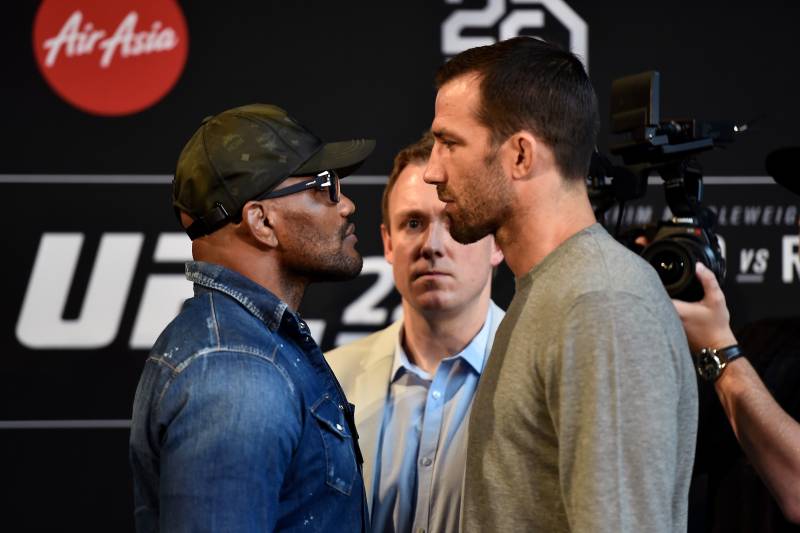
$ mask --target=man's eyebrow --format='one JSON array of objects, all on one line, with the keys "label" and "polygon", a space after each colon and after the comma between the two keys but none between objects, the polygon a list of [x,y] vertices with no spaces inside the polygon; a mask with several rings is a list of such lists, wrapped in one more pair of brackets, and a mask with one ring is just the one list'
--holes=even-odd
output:
[{"label": "man's eyebrow", "polygon": [[438,128],[435,130],[431,130],[432,135],[437,139],[441,141],[445,137],[451,140],[462,143],[464,142],[464,138],[458,135],[451,131],[444,128]]},{"label": "man's eyebrow", "polygon": [[421,210],[417,208],[408,208],[404,209],[400,209],[395,215],[396,217],[401,218],[407,218],[412,216],[417,217],[424,217],[425,213]]}]

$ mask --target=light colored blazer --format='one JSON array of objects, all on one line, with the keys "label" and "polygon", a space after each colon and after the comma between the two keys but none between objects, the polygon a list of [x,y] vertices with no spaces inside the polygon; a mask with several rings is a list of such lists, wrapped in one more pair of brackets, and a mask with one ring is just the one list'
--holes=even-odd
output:
[{"label": "light colored blazer", "polygon": [[[387,395],[391,377],[391,370],[395,351],[402,325],[401,319],[386,328],[356,341],[326,353],[326,358],[346,394],[348,401],[355,405],[355,420],[359,437],[359,445],[364,459],[363,476],[368,506],[371,512],[376,455]],[[485,356],[488,358],[497,328],[504,315],[502,309],[490,301],[492,309],[489,336]]]}]

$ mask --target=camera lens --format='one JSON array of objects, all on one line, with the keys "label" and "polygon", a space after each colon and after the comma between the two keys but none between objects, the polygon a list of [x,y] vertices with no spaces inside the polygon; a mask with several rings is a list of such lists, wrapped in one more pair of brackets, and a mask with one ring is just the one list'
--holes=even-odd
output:
[{"label": "camera lens", "polygon": [[650,259],[649,262],[656,270],[664,285],[666,286],[675,284],[683,277],[687,265],[685,257],[675,251],[670,249],[657,251]]},{"label": "camera lens", "polygon": [[643,251],[642,256],[657,272],[669,295],[673,298],[689,301],[696,301],[701,299],[703,294],[702,287],[695,275],[695,263],[702,262],[711,268],[702,244],[692,239],[675,236],[671,236],[663,240],[655,241]]}]

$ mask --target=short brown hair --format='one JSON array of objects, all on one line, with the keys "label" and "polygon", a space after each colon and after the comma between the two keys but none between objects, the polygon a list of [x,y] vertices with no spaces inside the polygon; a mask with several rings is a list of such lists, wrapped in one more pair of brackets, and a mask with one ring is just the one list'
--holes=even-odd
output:
[{"label": "short brown hair", "polygon": [[556,165],[566,180],[586,178],[599,127],[596,95],[583,65],[575,55],[553,44],[532,37],[517,37],[486,46],[473,48],[458,54],[440,68],[436,77],[437,88],[464,74],[475,73],[480,77],[480,103],[476,118],[492,132],[493,144],[499,145],[515,132],[525,129],[537,136],[553,150]]},{"label": "short brown hair", "polygon": [[419,140],[404,148],[398,153],[394,159],[393,168],[390,174],[382,196],[382,221],[389,232],[390,230],[388,206],[389,202],[389,196],[401,172],[410,164],[426,164],[430,157],[434,143],[434,138],[429,130]]}]

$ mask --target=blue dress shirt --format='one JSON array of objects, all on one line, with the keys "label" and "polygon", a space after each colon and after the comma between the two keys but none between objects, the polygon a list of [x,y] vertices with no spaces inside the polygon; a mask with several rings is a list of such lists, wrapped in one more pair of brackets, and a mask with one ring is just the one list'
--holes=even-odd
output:
[{"label": "blue dress shirt", "polygon": [[395,352],[376,461],[371,530],[377,532],[412,532],[417,533],[457,531],[466,456],[467,426],[471,405],[488,352],[492,306],[490,306],[484,325],[470,343],[458,354],[443,359],[432,376],[410,362],[399,338]]}]

